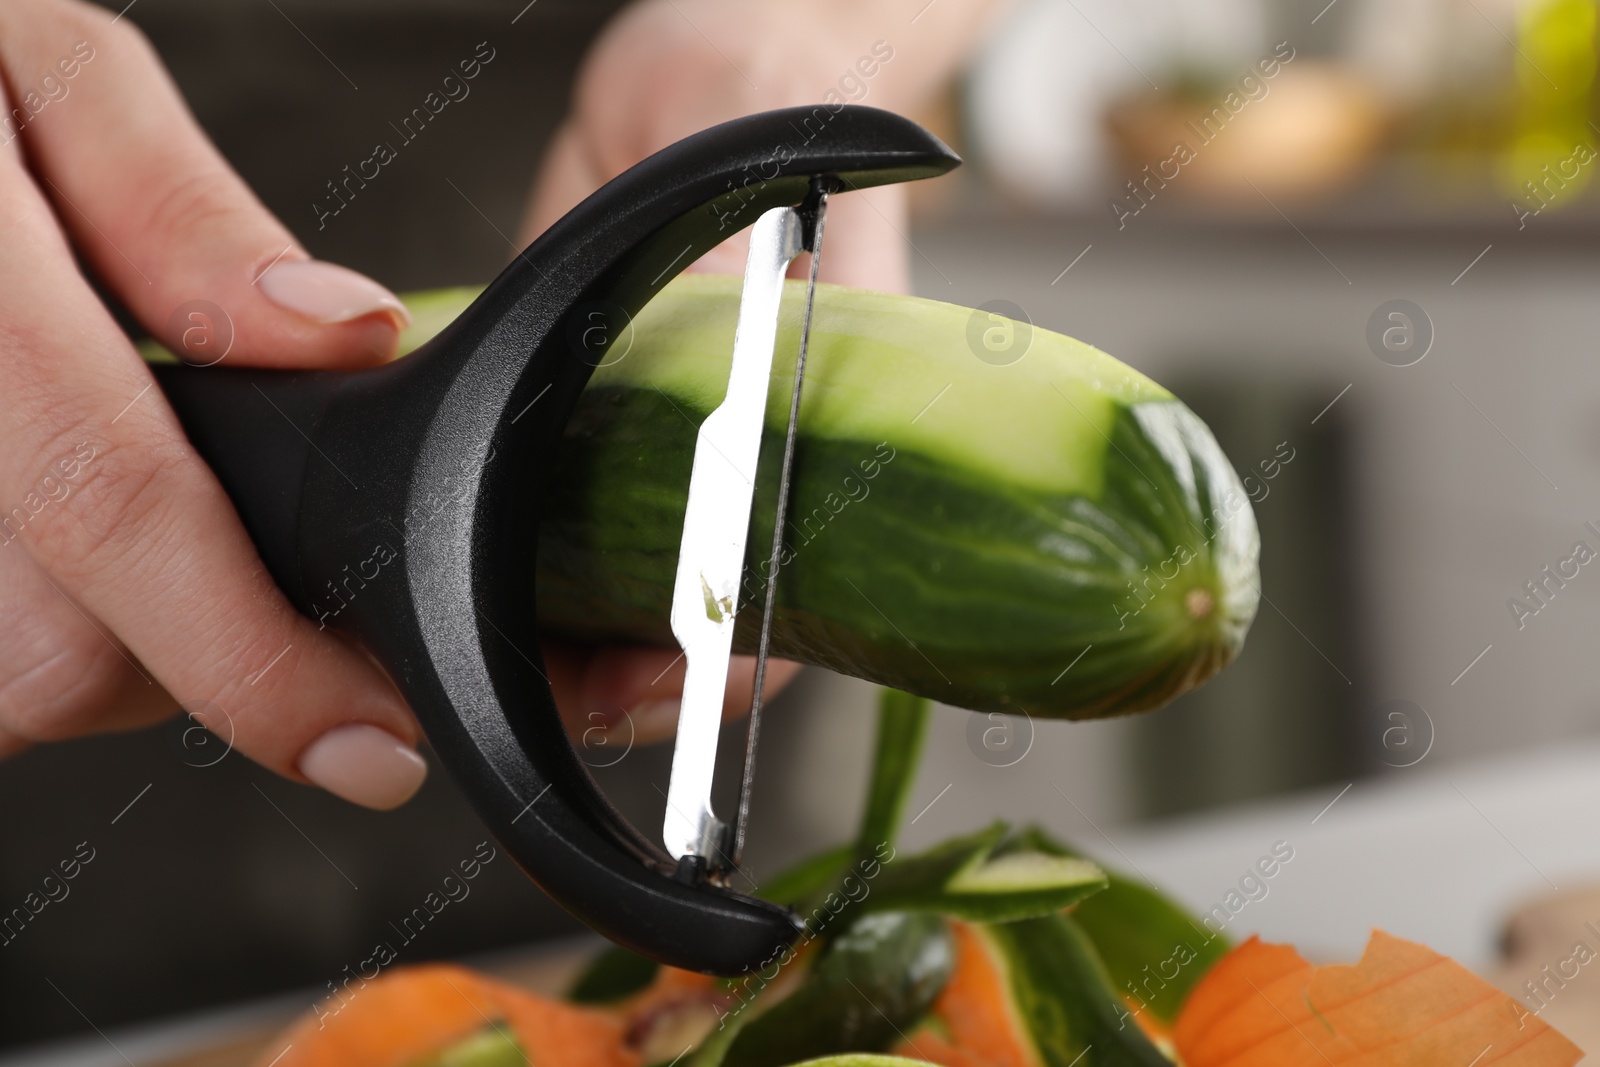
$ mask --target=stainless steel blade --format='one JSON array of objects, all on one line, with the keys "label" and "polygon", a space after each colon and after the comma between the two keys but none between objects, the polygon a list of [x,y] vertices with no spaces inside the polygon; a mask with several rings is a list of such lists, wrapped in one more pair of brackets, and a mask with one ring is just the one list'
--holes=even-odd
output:
[{"label": "stainless steel blade", "polygon": [[771,544],[763,593],[763,611],[753,683],[752,700],[747,722],[745,751],[729,861],[736,866],[742,855],[753,783],[755,757],[764,700],[764,686],[783,545],[783,535],[789,502],[791,474],[820,261],[828,195],[824,186],[815,187],[809,249],[811,253],[798,348],[791,386],[789,411],[780,471]]},{"label": "stainless steel blade", "polygon": [[702,856],[717,867],[727,831],[711,809],[711,794],[727,679],[785,272],[803,246],[802,217],[796,208],[777,208],[764,213],[753,226],[726,395],[698,429],[671,612],[672,630],[685,655],[686,671],[663,828],[664,845],[671,857]]}]

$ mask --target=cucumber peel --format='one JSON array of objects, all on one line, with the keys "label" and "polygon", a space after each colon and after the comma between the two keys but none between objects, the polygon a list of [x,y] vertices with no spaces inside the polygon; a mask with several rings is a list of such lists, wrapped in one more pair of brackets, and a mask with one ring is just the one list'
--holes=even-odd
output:
[{"label": "cucumber peel", "polygon": [[[1174,1022],[1188,994],[1206,972],[1232,948],[1230,939],[1201,925],[1192,914],[1154,887],[1115,871],[1107,872],[1107,888],[1073,908],[1074,923],[1091,939],[1115,990],[1141,1011],[1146,1010],[1166,1024]],[[1008,845],[1063,857],[1084,857],[1037,827],[1026,827]]]},{"label": "cucumber peel", "polygon": [[857,853],[855,845],[842,845],[811,856],[788,868],[760,884],[759,893],[765,898],[800,910],[807,902],[816,901],[834,887]]},{"label": "cucumber peel", "polygon": [[797,1060],[832,1053],[885,1050],[930,1007],[954,967],[954,948],[946,922],[937,915],[885,912],[861,916],[829,943],[796,990],[751,1020],[739,1030],[720,1059],[721,1067],[782,1067]]},{"label": "cucumber peel", "polygon": [[880,694],[872,774],[869,780],[869,791],[856,841],[857,858],[874,857],[881,845],[889,844],[896,838],[915,778],[927,730],[930,708],[928,700],[885,688]]},{"label": "cucumber peel", "polygon": [[527,1067],[528,1059],[514,1036],[504,1027],[490,1024],[436,1054],[412,1063],[408,1067]]},{"label": "cucumber peel", "polygon": [[978,930],[1003,963],[1011,1002],[1043,1067],[1068,1067],[1084,1063],[1097,1067],[1170,1067],[1171,1061],[1146,1037],[1114,990],[1091,941],[1067,914],[1056,914],[1015,923],[985,925]]},{"label": "cucumber peel", "polygon": [[[886,691],[880,697],[873,774],[857,840],[811,857],[762,885],[763,896],[827,918],[811,926],[805,951],[779,965],[777,975],[746,976],[725,986],[729,1010],[686,1062],[692,1067],[773,1067],[824,1053],[914,1047],[922,1037],[952,1040],[937,1000],[951,974],[952,919],[966,920],[994,965],[1007,1025],[1038,1067],[1154,1067],[1172,1062],[1163,1044],[1142,1031],[1140,1013],[1169,1024],[1192,986],[1227,948],[1218,937],[1168,970],[1173,944],[1205,937],[1195,920],[1158,891],[1102,868],[1035,826],[1014,830],[1001,822],[915,855],[898,855],[894,848],[929,710],[925,701]],[[640,987],[656,966],[613,949],[598,957],[577,988],[607,991],[596,999],[611,1002]],[[910,1062],[881,1056],[842,1055],[804,1061],[812,1065],[870,1064],[877,1067]]]},{"label": "cucumber peel", "polygon": [[975,834],[951,840],[919,855],[903,857],[887,863],[859,907],[865,910],[926,910],[973,921],[1008,922],[1059,912],[1106,887],[1106,875],[1098,866],[1086,860],[1015,848],[994,856],[1011,829],[1002,821]]},{"label": "cucumber peel", "polygon": [[646,988],[657,975],[660,965],[619,946],[610,946],[597,954],[582,970],[567,991],[566,999],[572,1003],[595,1005],[618,1002]]}]

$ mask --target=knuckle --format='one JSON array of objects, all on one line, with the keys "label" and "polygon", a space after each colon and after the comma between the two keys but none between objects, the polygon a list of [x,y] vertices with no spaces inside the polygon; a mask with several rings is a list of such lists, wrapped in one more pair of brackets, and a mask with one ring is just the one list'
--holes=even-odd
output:
[{"label": "knuckle", "polygon": [[250,204],[240,197],[237,179],[223,168],[207,168],[171,183],[153,199],[143,225],[145,233],[176,241],[193,241],[217,232],[237,232],[248,220]]},{"label": "knuckle", "polygon": [[[46,456],[70,456],[82,461],[80,475],[64,494],[39,493],[48,484],[63,484],[47,475],[23,500],[34,519],[26,525],[30,550],[48,570],[60,570],[91,580],[102,577],[105,571],[139,557],[157,557],[172,534],[192,494],[183,475],[184,457],[174,443],[159,440],[114,446],[98,435],[77,431],[60,435]],[[52,459],[51,471],[63,461]]]},{"label": "knuckle", "polygon": [[30,314],[8,302],[0,311],[0,358],[4,358],[5,404],[10,411],[39,413],[35,421],[47,426],[58,425],[65,412],[64,402],[60,398],[63,392],[55,383],[51,371],[58,361],[54,354],[56,346],[44,316]]},{"label": "knuckle", "polygon": [[125,27],[132,29],[127,20],[118,20],[108,10],[83,0],[23,0],[0,6],[9,9],[0,19],[0,28],[11,29],[17,24],[13,20],[42,24],[52,28],[81,34],[85,33],[126,32]]},{"label": "knuckle", "polygon": [[289,631],[292,627],[258,624],[253,619],[240,621],[220,633],[208,661],[211,680],[200,718],[209,728],[214,724],[208,720],[214,715],[224,717],[236,727],[257,716],[271,716],[273,707],[290,697],[295,688],[294,679],[301,653],[300,644]]},{"label": "knuckle", "polygon": [[98,715],[110,710],[128,667],[116,648],[87,627],[50,631],[29,650],[7,654],[5,675],[0,676],[0,725],[8,732],[31,741],[52,741],[74,736],[84,731]]},{"label": "knuckle", "polygon": [[83,0],[43,0],[58,25],[84,35],[93,35],[119,43],[150,47],[145,35],[131,19],[118,16],[99,5]]}]

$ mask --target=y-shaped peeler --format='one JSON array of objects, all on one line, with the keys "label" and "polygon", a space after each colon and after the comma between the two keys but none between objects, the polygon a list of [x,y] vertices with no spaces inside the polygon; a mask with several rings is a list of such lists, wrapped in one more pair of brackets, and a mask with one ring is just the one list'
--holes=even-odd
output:
[{"label": "y-shaped peeler", "polygon": [[[388,366],[349,374],[165,365],[156,374],[191,439],[228,491],[272,574],[300,611],[357,636],[384,664],[417,714],[436,752],[505,849],[547,894],[599,933],[640,954],[682,968],[730,976],[766,965],[801,932],[791,910],[729,889],[726,874],[742,842],[754,737],[752,722],[737,817],[725,824],[710,809],[711,781],[784,273],[802,249],[813,253],[805,321],[808,325],[826,202],[831,192],[938,176],[960,162],[937,138],[904,118],[873,108],[842,106],[771,111],[710,128],[655,154],[599,189],[528,247],[465,312],[422,349]],[[661,849],[623,819],[600,793],[568,739],[540,659],[534,592],[536,531],[566,422],[593,369],[653,294],[710,248],[751,224],[752,237],[726,400],[703,424],[695,453],[672,618],[688,670]],[[803,327],[780,490],[785,497],[807,331]],[[755,702],[758,711],[771,608],[764,607]]]}]

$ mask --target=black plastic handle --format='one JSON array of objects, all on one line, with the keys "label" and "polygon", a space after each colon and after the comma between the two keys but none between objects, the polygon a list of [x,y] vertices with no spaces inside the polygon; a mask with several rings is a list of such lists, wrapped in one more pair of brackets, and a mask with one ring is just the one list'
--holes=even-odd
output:
[{"label": "black plastic handle", "polygon": [[534,606],[535,546],[546,486],[572,406],[615,334],[671,277],[771,207],[799,204],[816,177],[833,176],[849,189],[936,176],[958,166],[959,158],[919,125],[876,108],[819,106],[762,113],[705,130],[652,156],[601,188],[530,245],[465,312],[422,350],[388,367],[346,374],[161,366],[156,374],[194,443],[228,490],[271,572],[298,607],[322,624],[354,632],[384,663],[419,717],[436,752],[505,849],[547,894],[602,935],[642,955],[683,968],[729,976],[762,967],[794,939],[801,926],[792,911],[709,884],[676,882],[666,853],[622,819],[595,786],[564,730],[541,660]]}]

